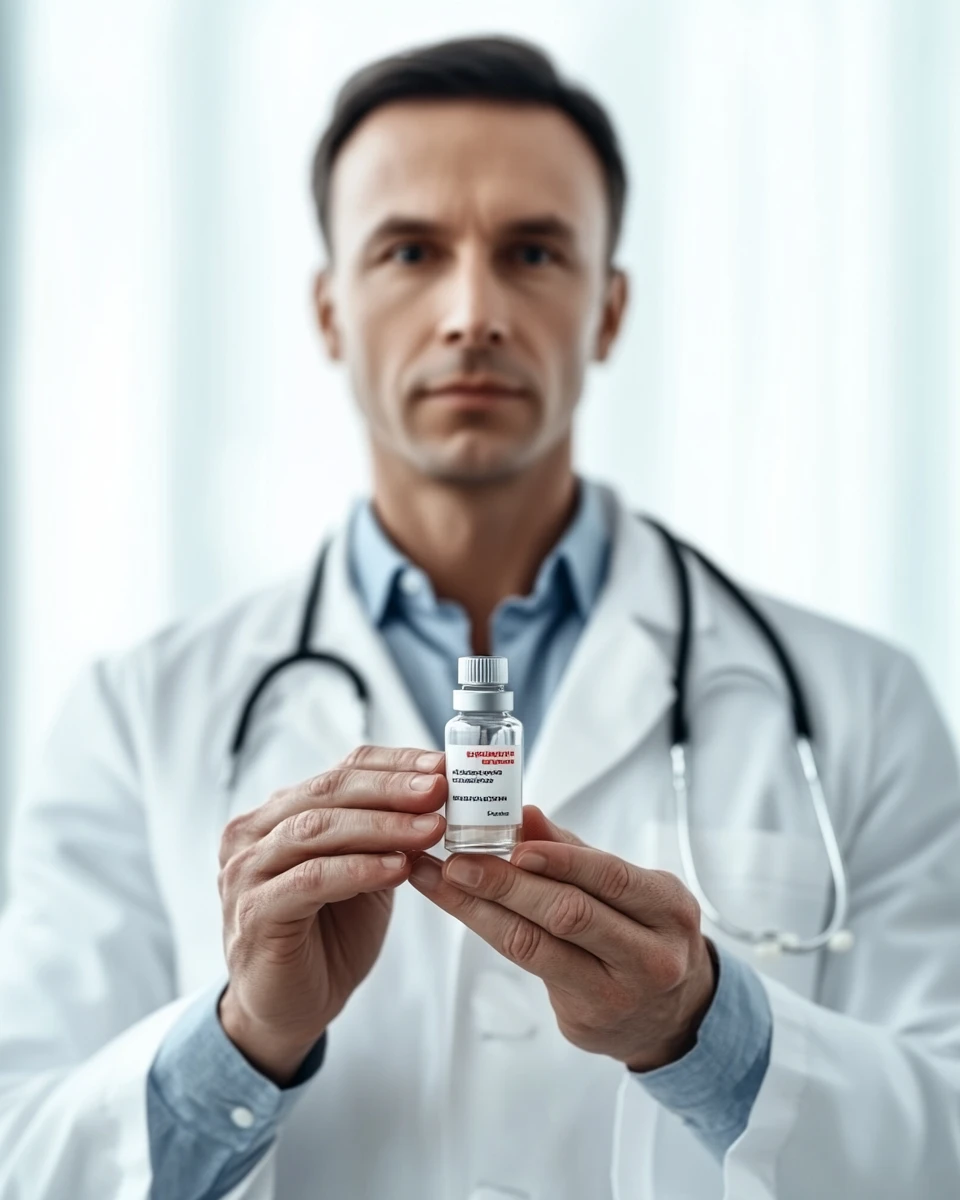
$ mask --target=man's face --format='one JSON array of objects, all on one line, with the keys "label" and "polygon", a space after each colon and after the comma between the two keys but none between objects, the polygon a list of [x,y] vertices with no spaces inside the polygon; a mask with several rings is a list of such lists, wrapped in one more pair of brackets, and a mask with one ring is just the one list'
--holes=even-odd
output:
[{"label": "man's face", "polygon": [[567,438],[588,362],[605,358],[618,329],[625,301],[625,279],[607,266],[608,206],[601,167],[586,137],[563,114],[548,107],[446,101],[396,103],[373,112],[340,150],[333,174],[331,197],[331,265],[317,280],[318,317],[330,355],[347,363],[352,387],[380,452],[400,456],[419,473],[458,483],[484,483],[516,474]]}]

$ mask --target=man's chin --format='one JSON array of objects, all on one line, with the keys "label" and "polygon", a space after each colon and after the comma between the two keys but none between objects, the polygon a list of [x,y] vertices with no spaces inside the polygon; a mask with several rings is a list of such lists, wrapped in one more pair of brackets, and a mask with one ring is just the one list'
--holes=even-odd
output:
[{"label": "man's chin", "polygon": [[463,486],[479,486],[501,482],[522,472],[536,456],[531,446],[472,437],[468,439],[453,438],[443,445],[420,444],[415,449],[412,457],[417,470],[429,477],[440,481]]}]

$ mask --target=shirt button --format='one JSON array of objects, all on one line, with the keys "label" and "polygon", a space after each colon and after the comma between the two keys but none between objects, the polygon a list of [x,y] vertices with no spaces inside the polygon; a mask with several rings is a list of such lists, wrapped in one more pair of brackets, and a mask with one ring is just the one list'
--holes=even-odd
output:
[{"label": "shirt button", "polygon": [[407,568],[401,575],[400,580],[400,586],[404,593],[408,595],[415,595],[421,592],[423,584],[421,577],[415,569],[411,568]]},{"label": "shirt button", "polygon": [[230,1116],[231,1120],[236,1127],[243,1129],[249,1129],[255,1122],[255,1115],[249,1108],[242,1106],[238,1106],[231,1110]]}]

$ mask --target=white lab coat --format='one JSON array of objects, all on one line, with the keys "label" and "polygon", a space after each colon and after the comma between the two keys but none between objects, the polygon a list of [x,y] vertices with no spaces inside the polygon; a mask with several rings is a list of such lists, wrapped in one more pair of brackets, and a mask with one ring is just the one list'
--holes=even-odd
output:
[{"label": "white lab coat", "polygon": [[[720,1164],[614,1060],[579,1051],[559,1035],[541,982],[510,964],[406,884],[399,889],[387,939],[376,965],[331,1027],[327,1057],[265,1159],[231,1194],[232,1200],[711,1200],[895,1200],[960,1196],[960,790],[952,746],[923,682],[907,657],[870,638],[780,603],[760,601],[787,638],[811,696],[821,767],[850,880],[855,947],[849,954],[758,961],[774,1014],[772,1058],[747,1128]],[[150,1184],[144,1082],[158,1045],[187,1002],[224,976],[216,876],[219,834],[230,814],[258,806],[274,790],[330,767],[360,740],[361,713],[348,680],[316,665],[292,669],[262,698],[233,799],[219,785],[240,700],[262,668],[294,643],[307,576],[176,627],[87,673],[69,698],[15,831],[11,904],[0,925],[0,1199],[5,1200],[144,1200]],[[595,846],[643,865],[678,870],[666,731],[676,604],[658,536],[619,509],[610,577],[549,710],[527,767],[524,798]],[[694,564],[697,619],[693,698],[692,800],[703,881],[725,912],[745,922],[810,932],[820,927],[829,904],[829,875],[793,750],[782,680],[752,627]],[[426,746],[433,743],[386,650],[349,587],[343,534],[334,541],[314,644],[348,656],[373,688],[370,742]]]}]

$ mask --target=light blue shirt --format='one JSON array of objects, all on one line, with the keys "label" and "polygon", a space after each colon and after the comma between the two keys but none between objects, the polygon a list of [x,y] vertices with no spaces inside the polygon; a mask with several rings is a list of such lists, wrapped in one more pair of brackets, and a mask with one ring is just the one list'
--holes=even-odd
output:
[{"label": "light blue shirt", "polygon": [[[604,582],[609,559],[611,514],[606,512],[603,490],[589,485],[582,488],[577,509],[563,536],[541,564],[529,596],[509,596],[494,609],[489,622],[490,653],[509,658],[510,687],[516,695],[514,714],[524,725],[524,745],[529,752],[537,737],[543,717]],[[470,617],[459,603],[437,599],[431,580],[390,542],[376,519],[369,502],[355,509],[350,526],[351,566],[355,582],[371,620],[381,632],[439,749],[444,745],[444,726],[452,715],[451,694],[457,684],[457,658],[472,654]]]},{"label": "light blue shirt", "polygon": [[[189,1007],[162,1045],[148,1078],[148,1123],[154,1179],[150,1200],[220,1200],[267,1151],[284,1116],[321,1066],[326,1039],[317,1044],[290,1087],[281,1090],[251,1067],[226,1037],[215,1013],[221,986]],[[610,556],[611,519],[600,487],[583,481],[576,511],[563,536],[542,563],[529,596],[508,597],[496,607],[489,625],[491,653],[506,656],[528,749],[537,737],[544,714],[603,585]],[[680,1116],[719,1160],[744,1129],[769,1063],[773,1018],[766,993],[753,968],[720,950],[718,986],[693,1048],[676,1063],[634,1077],[660,1104]],[[470,620],[461,605],[437,598],[427,575],[408,561],[382,530],[368,502],[356,507],[348,527],[352,577],[371,621],[383,635],[438,747],[442,746],[458,657],[471,654]]]}]

